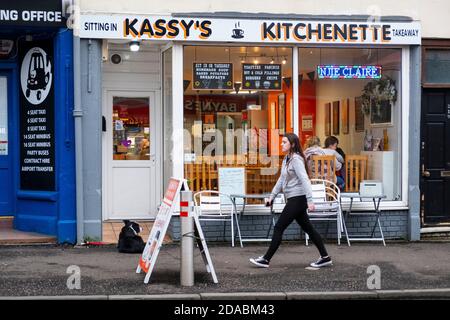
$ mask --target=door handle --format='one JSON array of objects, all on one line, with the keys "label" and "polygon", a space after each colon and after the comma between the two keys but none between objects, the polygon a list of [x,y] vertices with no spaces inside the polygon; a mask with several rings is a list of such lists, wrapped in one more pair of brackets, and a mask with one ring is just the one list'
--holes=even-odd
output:
[{"label": "door handle", "polygon": [[450,171],[441,171],[441,177],[450,177]]},{"label": "door handle", "polygon": [[430,177],[430,175],[431,175],[429,171],[422,171],[422,176],[425,177]]}]

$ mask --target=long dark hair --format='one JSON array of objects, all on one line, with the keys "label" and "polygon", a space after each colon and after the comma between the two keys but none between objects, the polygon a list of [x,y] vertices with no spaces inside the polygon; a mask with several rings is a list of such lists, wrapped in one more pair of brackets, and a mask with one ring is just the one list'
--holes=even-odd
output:
[{"label": "long dark hair", "polygon": [[310,177],[310,173],[304,153],[300,143],[299,137],[295,134],[293,133],[285,133],[284,135],[288,140],[291,146],[290,152],[299,154],[303,159],[304,161],[305,169],[308,175],[308,177]]}]

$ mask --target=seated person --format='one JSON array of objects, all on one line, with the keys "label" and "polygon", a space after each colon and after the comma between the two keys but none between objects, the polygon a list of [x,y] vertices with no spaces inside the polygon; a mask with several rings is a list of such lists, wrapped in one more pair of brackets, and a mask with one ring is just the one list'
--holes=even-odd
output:
[{"label": "seated person", "polygon": [[340,175],[340,172],[344,164],[344,158],[335,150],[338,148],[339,140],[334,136],[330,136],[326,138],[325,143],[325,148],[323,149],[326,155],[334,155],[336,158],[335,169],[338,187],[342,190],[343,189],[345,184],[342,176],[338,175],[338,171]]},{"label": "seated person", "polygon": [[307,139],[307,140],[305,144],[304,153],[311,175],[313,178],[315,176],[315,172],[314,163],[312,160],[312,156],[317,155],[325,155],[324,151],[323,150],[320,146],[320,139],[316,136],[312,136]]},{"label": "seated person", "polygon": [[344,160],[344,162],[341,168],[341,170],[337,171],[336,172],[336,176],[341,176],[345,185],[345,154],[343,150],[339,147],[337,147],[336,150],[336,152],[338,152]]}]

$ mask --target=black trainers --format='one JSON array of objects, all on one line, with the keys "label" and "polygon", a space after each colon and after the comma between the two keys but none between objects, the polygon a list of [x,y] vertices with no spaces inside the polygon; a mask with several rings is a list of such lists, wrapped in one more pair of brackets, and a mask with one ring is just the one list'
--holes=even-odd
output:
[{"label": "black trainers", "polygon": [[262,256],[261,256],[257,258],[256,259],[252,258],[249,259],[251,263],[255,264],[256,266],[264,268],[268,268],[269,266],[269,261],[268,261]]},{"label": "black trainers", "polygon": [[332,262],[331,257],[327,256],[328,257],[320,257],[317,261],[310,264],[310,266],[315,268],[319,268],[332,265]]}]

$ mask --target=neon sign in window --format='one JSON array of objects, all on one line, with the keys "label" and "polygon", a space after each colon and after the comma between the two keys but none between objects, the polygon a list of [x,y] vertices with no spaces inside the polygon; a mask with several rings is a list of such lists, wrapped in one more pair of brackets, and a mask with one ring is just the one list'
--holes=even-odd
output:
[{"label": "neon sign in window", "polygon": [[318,65],[317,68],[318,78],[321,79],[376,79],[381,78],[381,66],[363,66],[359,65],[353,66],[352,65],[348,66],[326,65]]}]

